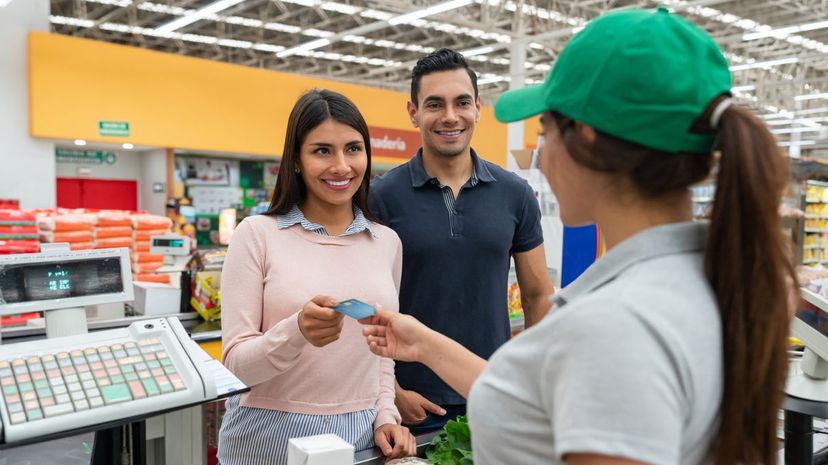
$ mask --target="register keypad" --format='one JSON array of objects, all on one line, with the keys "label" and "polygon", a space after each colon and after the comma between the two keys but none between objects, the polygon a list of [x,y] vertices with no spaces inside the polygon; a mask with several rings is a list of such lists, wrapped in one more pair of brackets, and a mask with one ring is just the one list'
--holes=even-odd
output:
[{"label": "register keypad", "polygon": [[24,357],[0,361],[0,387],[12,425],[120,403],[162,395],[185,389],[184,383],[160,340],[155,337],[107,346],[92,347],[49,355]]}]

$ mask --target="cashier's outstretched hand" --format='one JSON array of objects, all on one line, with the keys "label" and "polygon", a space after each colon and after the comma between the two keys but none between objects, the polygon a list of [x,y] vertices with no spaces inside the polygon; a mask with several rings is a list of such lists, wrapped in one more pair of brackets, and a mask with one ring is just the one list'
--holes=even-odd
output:
[{"label": "cashier's outstretched hand", "polygon": [[422,361],[423,350],[427,345],[428,337],[433,331],[411,316],[394,312],[389,312],[377,307],[376,315],[359,321],[364,324],[363,333],[372,352],[380,356],[401,361]]},{"label": "cashier's outstretched hand", "polygon": [[302,334],[308,342],[317,347],[322,347],[335,341],[339,338],[343,325],[344,314],[335,311],[331,308],[337,305],[338,301],[332,297],[319,295],[315,297],[304,305],[298,316],[298,324]]},{"label": "cashier's outstretched hand", "polygon": [[409,429],[401,425],[393,424],[384,424],[377,428],[374,433],[375,439],[375,443],[380,449],[386,457],[388,459],[411,456],[416,455],[416,439],[409,431]]}]

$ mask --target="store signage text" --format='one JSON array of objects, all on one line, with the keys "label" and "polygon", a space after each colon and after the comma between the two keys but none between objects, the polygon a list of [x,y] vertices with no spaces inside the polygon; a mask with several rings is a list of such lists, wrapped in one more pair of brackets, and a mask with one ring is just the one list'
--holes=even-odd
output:
[{"label": "store signage text", "polygon": [[62,163],[69,163],[107,165],[113,165],[117,163],[117,156],[114,152],[108,151],[79,150],[75,149],[69,149],[55,148],[56,161]]},{"label": "store signage text", "polygon": [[373,156],[379,156],[409,159],[421,145],[421,138],[419,132],[377,127],[369,127],[372,153]]},{"label": "store signage text", "polygon": [[106,121],[102,120],[98,122],[99,134],[101,136],[129,136],[130,129],[128,122],[112,121]]}]

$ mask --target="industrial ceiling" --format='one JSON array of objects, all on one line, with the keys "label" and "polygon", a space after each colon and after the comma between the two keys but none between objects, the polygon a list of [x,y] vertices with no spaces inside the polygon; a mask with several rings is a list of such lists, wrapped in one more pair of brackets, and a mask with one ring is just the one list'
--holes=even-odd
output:
[{"label": "industrial ceiling", "polygon": [[654,8],[662,3],[701,26],[715,37],[731,63],[736,98],[766,118],[783,146],[791,146],[804,154],[819,155],[828,150],[828,0],[440,0],[51,0],[51,25],[55,32],[168,52],[403,91],[407,91],[411,67],[422,55],[444,46],[466,53],[480,77],[480,91],[485,103],[490,103],[513,82],[540,83],[568,39],[586,22],[608,10],[636,7]]}]

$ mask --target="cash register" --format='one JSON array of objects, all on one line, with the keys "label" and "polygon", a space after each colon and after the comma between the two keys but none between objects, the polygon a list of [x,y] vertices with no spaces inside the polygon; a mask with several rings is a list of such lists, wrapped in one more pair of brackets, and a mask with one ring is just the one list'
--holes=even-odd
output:
[{"label": "cash register", "polygon": [[0,315],[44,310],[48,339],[0,345],[0,418],[2,438],[0,445],[22,442],[27,443],[62,432],[95,429],[94,425],[115,424],[120,420],[144,418],[153,414],[206,402],[247,388],[192,341],[176,317],[139,320],[124,328],[87,333],[84,305],[132,300],[133,289],[127,248],[87,251],[58,250],[35,254],[0,256]]}]

